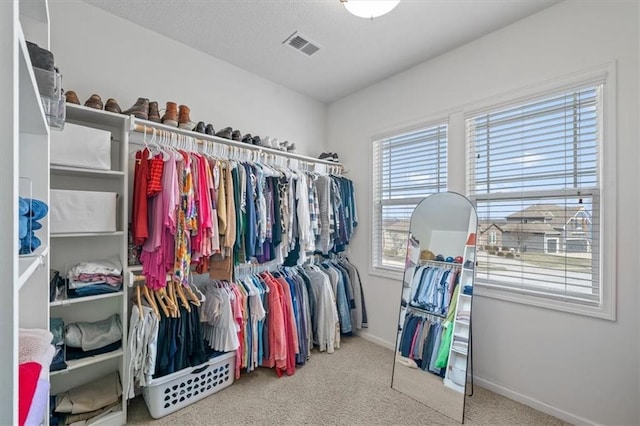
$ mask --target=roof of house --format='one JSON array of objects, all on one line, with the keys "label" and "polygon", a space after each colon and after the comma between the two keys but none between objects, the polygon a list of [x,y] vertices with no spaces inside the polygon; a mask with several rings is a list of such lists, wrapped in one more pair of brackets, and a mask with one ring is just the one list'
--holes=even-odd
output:
[{"label": "roof of house", "polygon": [[554,234],[558,235],[562,233],[555,229],[551,224],[547,223],[511,223],[502,226],[502,231],[505,233],[524,232],[534,234]]},{"label": "roof of house", "polygon": [[570,218],[576,215],[579,211],[585,208],[582,206],[563,206],[551,204],[536,204],[507,216],[507,220],[510,221],[522,219],[538,219],[543,220],[547,223],[560,227],[564,226]]}]

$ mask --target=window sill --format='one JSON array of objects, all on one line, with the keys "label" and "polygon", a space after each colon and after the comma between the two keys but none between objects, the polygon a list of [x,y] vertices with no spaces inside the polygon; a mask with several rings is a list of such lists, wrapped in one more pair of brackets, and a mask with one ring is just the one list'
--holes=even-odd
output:
[{"label": "window sill", "polygon": [[583,305],[541,298],[524,294],[520,294],[513,292],[509,292],[483,287],[480,285],[474,285],[474,296],[477,296],[505,301],[541,308],[554,310],[566,313],[573,314],[597,318],[612,321],[616,321],[616,315],[615,310],[610,307],[603,306],[599,307]]},{"label": "window sill", "polygon": [[403,277],[403,271],[394,269],[389,269],[377,267],[369,266],[369,275],[375,276],[383,278],[392,279],[401,282]]}]

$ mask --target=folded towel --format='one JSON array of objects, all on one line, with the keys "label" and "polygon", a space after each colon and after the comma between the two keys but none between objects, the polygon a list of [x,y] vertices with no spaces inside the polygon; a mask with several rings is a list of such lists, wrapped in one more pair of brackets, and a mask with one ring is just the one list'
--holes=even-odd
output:
[{"label": "folded towel", "polygon": [[18,204],[19,210],[19,215],[22,216],[26,216],[28,213],[30,209],[30,205],[29,200],[22,197],[19,197],[19,206]]},{"label": "folded towel", "polygon": [[22,239],[26,237],[29,230],[29,219],[25,216],[20,215],[22,216],[19,216],[19,239]]},{"label": "folded towel", "polygon": [[50,382],[47,380],[40,379],[38,382],[29,412],[25,422],[25,426],[38,426],[42,424],[49,396]]},{"label": "folded towel", "polygon": [[47,378],[49,373],[49,366],[56,352],[55,348],[51,343],[53,336],[49,331],[41,329],[19,329],[19,356],[18,363],[35,362],[42,366],[41,378]]},{"label": "folded towel", "polygon": [[35,362],[19,363],[19,396],[18,400],[19,410],[19,424],[20,426],[24,425],[27,417],[30,410],[40,374],[42,369],[41,365]]},{"label": "folded towel", "polygon": [[41,240],[37,237],[35,235],[33,231],[27,233],[26,237],[20,240],[20,254],[30,254],[34,252],[38,248],[41,246]]},{"label": "folded towel", "polygon": [[67,325],[65,333],[65,343],[69,346],[79,348],[86,351],[98,349],[122,339],[122,326],[119,314],[115,314],[105,320],[94,322],[81,322]]},{"label": "folded towel", "polygon": [[48,212],[48,208],[47,204],[40,200],[34,199],[26,199],[31,202],[31,209],[28,216],[32,220],[38,220],[44,218]]}]

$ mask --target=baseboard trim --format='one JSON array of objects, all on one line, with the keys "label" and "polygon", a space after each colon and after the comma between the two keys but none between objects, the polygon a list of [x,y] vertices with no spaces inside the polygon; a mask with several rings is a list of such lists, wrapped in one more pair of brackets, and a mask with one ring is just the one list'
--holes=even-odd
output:
[{"label": "baseboard trim", "polygon": [[553,416],[557,418],[575,425],[595,425],[596,423],[558,408],[536,399],[522,394],[518,392],[496,384],[480,377],[474,376],[474,380],[476,384],[495,393],[516,401],[533,408],[539,411]]},{"label": "baseboard trim", "polygon": [[394,343],[387,342],[387,341],[382,339],[367,332],[360,330],[357,334],[358,336],[363,338],[373,343],[377,344],[381,346],[389,349],[394,350]]}]

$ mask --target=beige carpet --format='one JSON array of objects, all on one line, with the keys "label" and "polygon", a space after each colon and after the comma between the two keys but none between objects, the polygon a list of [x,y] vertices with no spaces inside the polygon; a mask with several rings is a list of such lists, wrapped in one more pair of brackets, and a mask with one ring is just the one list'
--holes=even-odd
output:
[{"label": "beige carpet", "polygon": [[[454,425],[458,423],[399,392],[390,388],[392,367],[394,360],[393,352],[361,338],[353,337],[343,339],[342,348],[331,355],[314,351],[310,360],[306,365],[298,368],[294,376],[278,378],[273,370],[261,368],[251,373],[243,373],[242,377],[231,386],[181,410],[157,420],[151,417],[142,397],[135,398],[129,405],[128,424],[186,425],[271,424],[350,424]],[[466,399],[465,424],[474,425],[566,425],[562,421],[476,386],[474,395]]]}]

